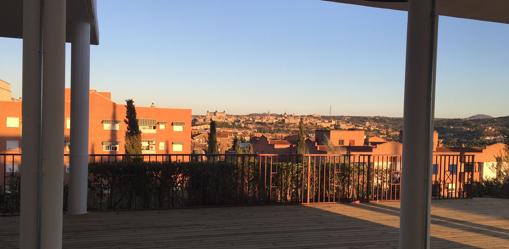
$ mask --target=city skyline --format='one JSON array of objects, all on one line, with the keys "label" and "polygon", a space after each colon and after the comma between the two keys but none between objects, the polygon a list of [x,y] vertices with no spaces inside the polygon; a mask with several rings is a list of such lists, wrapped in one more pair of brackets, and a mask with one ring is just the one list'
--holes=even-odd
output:
[{"label": "city skyline", "polygon": [[[244,114],[265,112],[327,115],[331,104],[335,115],[402,117],[406,27],[406,13],[336,4],[319,1],[281,1],[246,3],[226,1],[219,5],[203,1],[198,2],[156,1],[149,5],[126,3],[119,7],[106,1],[99,1],[99,21],[102,27],[101,46],[92,47],[91,89],[112,91],[117,103],[131,97],[140,105],[149,105],[191,108],[194,114],[203,114],[208,110],[225,110],[229,113]],[[509,99],[503,95],[509,91],[509,72],[505,69],[509,50],[505,45],[509,40],[509,27],[499,24],[441,17],[438,53],[436,116],[440,118],[464,118],[477,114],[486,114],[496,117],[508,115]],[[21,94],[21,40],[0,38],[0,78],[11,83],[16,97]],[[67,86],[69,82],[70,57],[67,57]],[[372,16],[361,20],[358,16]],[[114,7],[122,9],[113,12]]]},{"label": "city skyline", "polygon": [[[373,115],[354,115],[336,114],[331,110],[333,110],[332,106],[329,106],[329,113],[296,113],[294,112],[290,113],[285,110],[282,112],[273,112],[269,110],[265,111],[252,112],[246,113],[234,113],[230,112],[226,109],[208,109],[203,112],[197,113],[193,111],[192,116],[205,116],[208,112],[212,113],[215,112],[223,112],[229,115],[235,116],[250,115],[259,115],[263,114],[280,115],[285,115],[283,114],[298,116],[310,116],[317,115],[325,117],[376,117],[399,118],[404,118],[401,116],[395,116]],[[476,119],[497,118],[508,117],[509,115],[503,116],[492,116],[482,113],[478,113],[465,117],[435,117],[438,119],[465,119],[472,118]],[[149,104],[138,105],[135,100],[134,104],[140,107],[156,107],[171,108],[171,106],[163,106],[157,105],[153,102]],[[132,98],[127,98],[123,100],[115,99],[112,94],[111,98],[117,103],[121,105],[125,103],[126,100]],[[12,98],[16,100],[21,100],[21,96],[13,95],[12,94]],[[0,79],[0,82],[6,83],[10,85],[10,83]],[[98,91],[95,89],[91,89],[91,91]]]}]

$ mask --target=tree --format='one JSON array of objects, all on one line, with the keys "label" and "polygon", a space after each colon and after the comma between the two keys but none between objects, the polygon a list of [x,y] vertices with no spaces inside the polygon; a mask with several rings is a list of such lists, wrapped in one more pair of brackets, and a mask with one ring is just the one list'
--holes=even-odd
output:
[{"label": "tree", "polygon": [[506,144],[506,147],[503,153],[503,154],[500,155],[496,157],[497,162],[496,169],[496,176],[497,180],[504,181],[509,180],[509,148]]},{"label": "tree", "polygon": [[241,137],[239,145],[240,145],[241,142],[242,144],[243,142],[244,146],[242,149],[241,147],[242,153],[247,154],[254,154],[254,150],[252,144],[247,141],[244,137]]},{"label": "tree", "polygon": [[332,143],[327,135],[323,134],[322,140],[323,138],[323,144],[327,146],[327,153],[334,154],[332,153],[337,153],[336,149]]},{"label": "tree", "polygon": [[216,127],[216,123],[215,121],[211,121],[210,124],[210,130],[208,138],[208,144],[207,153],[210,154],[218,154],[217,135]]},{"label": "tree", "polygon": [[254,151],[252,145],[246,141],[246,139],[242,137],[239,139],[236,135],[233,140],[233,143],[231,149],[230,147],[230,151],[234,151],[236,155],[237,154],[254,154]]},{"label": "tree", "polygon": [[304,125],[303,120],[301,117],[299,124],[298,140],[297,149],[297,154],[304,154],[308,153],[306,142],[306,135],[304,129]]},{"label": "tree", "polygon": [[139,128],[134,101],[131,99],[126,100],[126,101],[126,116],[124,121],[127,125],[127,130],[125,136],[125,154],[142,154],[141,136],[141,132]]},{"label": "tree", "polygon": [[240,142],[241,142],[236,135],[233,140],[233,142],[231,150],[232,151],[236,152],[234,153],[237,154],[243,154],[243,153]]}]

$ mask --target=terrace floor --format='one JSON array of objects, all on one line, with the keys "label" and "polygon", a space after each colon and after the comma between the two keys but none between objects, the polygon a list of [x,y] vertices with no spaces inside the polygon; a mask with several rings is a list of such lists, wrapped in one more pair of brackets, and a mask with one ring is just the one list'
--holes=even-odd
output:
[{"label": "terrace floor", "polygon": [[[399,201],[367,204],[322,204],[298,206],[266,206],[203,208],[155,211],[102,212],[92,213],[82,216],[64,216],[63,248],[70,248],[201,248],[398,248]],[[431,248],[509,248],[509,200],[483,198],[466,200],[442,200],[433,202]],[[0,248],[17,248],[18,240],[18,217],[0,217]]]}]

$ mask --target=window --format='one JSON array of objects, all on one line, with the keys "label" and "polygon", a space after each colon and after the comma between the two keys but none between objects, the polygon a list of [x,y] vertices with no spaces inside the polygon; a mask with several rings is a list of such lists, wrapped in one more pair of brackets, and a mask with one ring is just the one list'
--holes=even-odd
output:
[{"label": "window", "polygon": [[180,143],[176,142],[178,143],[174,143],[173,142],[172,147],[173,152],[182,152],[183,150],[183,145],[184,144]]},{"label": "window", "polygon": [[434,171],[432,171],[434,175],[438,174],[438,164],[433,164],[433,168],[431,169]]},{"label": "window", "polygon": [[345,144],[345,141],[341,139],[340,141],[339,139],[339,145],[342,146]]},{"label": "window", "polygon": [[165,150],[165,146],[166,148],[165,143],[165,142],[159,142],[159,150]]},{"label": "window", "polygon": [[140,130],[143,133],[156,133],[157,123],[157,121],[156,120],[144,119],[138,119],[138,122]]},{"label": "window", "polygon": [[164,122],[160,122],[159,125],[159,129],[161,130],[165,130],[166,126],[166,123]]},{"label": "window", "polygon": [[184,123],[182,122],[174,122],[172,123],[173,131],[178,132],[182,132],[184,129]]},{"label": "window", "polygon": [[19,128],[19,126],[20,122],[18,117],[7,117],[6,120],[6,127],[9,128]]},{"label": "window", "polygon": [[156,150],[156,142],[153,140],[143,140],[142,143],[142,152],[144,153],[151,152],[155,152]]},{"label": "window", "polygon": [[69,129],[70,129],[71,122],[70,118],[66,118],[66,128]]},{"label": "window", "polygon": [[104,131],[105,130],[120,130],[120,121],[116,120],[103,120],[102,122]]},{"label": "window", "polygon": [[102,142],[103,151],[107,151],[110,152],[114,151],[115,152],[119,150],[119,143],[117,142]]},{"label": "window", "polygon": [[156,126],[139,126],[140,131],[143,133],[156,133]]},{"label": "window", "polygon": [[19,148],[19,141],[17,140],[7,140],[6,143],[6,150],[15,150]]},{"label": "window", "polygon": [[450,164],[448,168],[448,170],[452,175],[453,173],[453,175],[457,173],[457,165],[455,164]]}]

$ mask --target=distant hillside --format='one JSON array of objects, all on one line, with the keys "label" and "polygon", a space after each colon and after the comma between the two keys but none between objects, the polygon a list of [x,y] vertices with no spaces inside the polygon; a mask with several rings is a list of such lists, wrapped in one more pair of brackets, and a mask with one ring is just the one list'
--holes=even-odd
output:
[{"label": "distant hillside", "polygon": [[488,115],[482,114],[476,114],[478,115],[474,115],[470,117],[466,118],[466,120],[477,120],[488,119],[492,119],[493,117]]},{"label": "distant hillside", "polygon": [[438,131],[445,144],[449,146],[482,146],[499,142],[507,142],[509,139],[509,116],[504,117],[475,119],[444,119],[436,120],[435,127]]},{"label": "distant hillside", "polygon": [[[509,142],[509,116],[494,118],[487,115],[476,115],[467,119],[449,119],[439,118],[435,119],[434,125],[445,145],[453,147],[479,147],[499,142]],[[364,126],[368,121],[372,124],[377,124],[379,130],[390,129],[394,131],[401,130],[403,123],[403,118],[377,117],[353,117],[339,116],[335,119],[349,121],[359,126]]]}]

